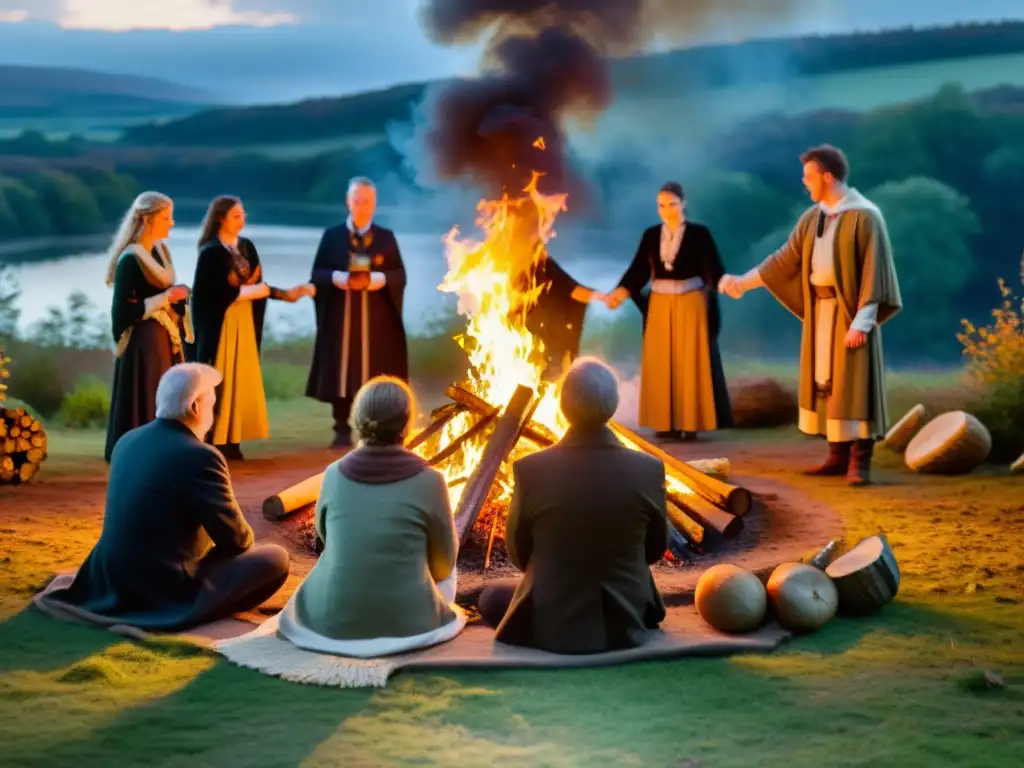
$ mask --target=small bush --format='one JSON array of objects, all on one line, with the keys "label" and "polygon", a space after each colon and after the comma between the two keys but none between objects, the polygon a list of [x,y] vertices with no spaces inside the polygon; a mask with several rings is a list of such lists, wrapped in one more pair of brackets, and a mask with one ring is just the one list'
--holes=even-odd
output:
[{"label": "small bush", "polygon": [[58,356],[41,349],[22,349],[11,364],[8,392],[12,397],[16,397],[29,405],[46,418],[52,417],[58,412],[65,396],[65,389],[62,379]]},{"label": "small bush", "polygon": [[735,426],[741,429],[769,428],[792,424],[797,421],[798,411],[798,402],[795,392],[774,379],[766,378],[732,383],[729,388]]},{"label": "small bush", "polygon": [[77,379],[72,389],[65,397],[57,415],[57,421],[68,428],[81,429],[96,427],[103,427],[107,424],[111,394],[107,384],[95,375],[84,375]]},{"label": "small bush", "polygon": [[996,461],[1009,461],[1020,454],[1024,440],[1024,302],[1015,297],[1003,280],[999,284],[1003,300],[1001,306],[993,311],[993,322],[988,326],[977,328],[967,321],[963,321],[964,333],[958,334],[967,362],[967,372],[975,393],[970,410],[991,431],[993,443],[991,458]]}]

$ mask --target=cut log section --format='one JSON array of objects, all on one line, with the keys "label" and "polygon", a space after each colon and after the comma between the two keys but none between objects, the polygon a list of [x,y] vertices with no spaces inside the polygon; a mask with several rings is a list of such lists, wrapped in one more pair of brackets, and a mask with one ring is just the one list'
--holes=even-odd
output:
[{"label": "cut log section", "polygon": [[729,458],[712,458],[691,460],[684,462],[696,470],[712,477],[725,477],[729,475],[731,467]]},{"label": "cut log section", "polygon": [[47,457],[48,439],[41,422],[34,417],[23,408],[8,409],[0,407],[0,484],[18,485],[30,481],[38,472],[42,463]]},{"label": "cut log section", "polygon": [[262,507],[262,514],[265,519],[274,521],[279,520],[291,514],[310,508],[316,503],[325,474],[321,472],[298,483],[264,500]]},{"label": "cut log section", "polygon": [[910,442],[921,426],[926,416],[926,410],[922,404],[917,404],[906,415],[889,430],[881,444],[885,448],[897,453],[901,453],[905,451]]},{"label": "cut log section", "polygon": [[1011,473],[1024,472],[1024,453],[1022,453],[1020,457],[1019,457],[1011,464],[1010,469]]},{"label": "cut log section", "polygon": [[743,518],[733,515],[717,507],[706,499],[697,494],[690,494],[686,495],[669,490],[668,495],[669,500],[681,509],[689,517],[704,528],[711,528],[727,539],[735,538],[744,528]]},{"label": "cut log section", "polygon": [[454,515],[456,530],[461,543],[465,544],[489,494],[502,465],[518,441],[523,428],[536,406],[535,390],[519,384],[511,397],[486,445],[480,460],[467,482]]},{"label": "cut log section", "polygon": [[908,468],[915,472],[937,474],[965,474],[971,472],[987,459],[992,447],[991,435],[986,427],[974,416],[963,411],[951,411],[938,416],[927,423],[910,442],[905,452],[905,461]]},{"label": "cut log section", "polygon": [[662,460],[668,471],[675,475],[686,485],[716,506],[737,517],[741,517],[749,512],[752,505],[752,496],[747,489],[729,484],[716,478],[708,476],[650,443],[636,433],[617,422],[613,421],[608,424],[616,433],[645,452]]},{"label": "cut log section", "polygon": [[839,611],[851,615],[864,615],[879,610],[891,601],[899,591],[900,575],[898,564],[886,537],[880,534],[864,539],[848,552],[837,558],[824,570],[833,579],[839,595]]},{"label": "cut log section", "polygon": [[667,503],[667,514],[670,524],[670,535],[674,532],[685,539],[693,551],[702,552],[705,535],[704,527],[688,515],[686,511],[669,499]]}]

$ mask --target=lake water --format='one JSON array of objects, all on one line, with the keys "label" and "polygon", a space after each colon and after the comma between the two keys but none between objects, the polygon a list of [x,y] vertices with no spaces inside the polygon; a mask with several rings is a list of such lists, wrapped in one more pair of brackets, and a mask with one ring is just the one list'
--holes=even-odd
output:
[{"label": "lake water", "polygon": [[[100,244],[87,247],[48,245],[42,259],[38,253],[5,251],[0,260],[10,263],[21,290],[20,304],[22,329],[44,318],[51,306],[65,307],[69,293],[83,291],[102,313],[109,313],[111,292],[104,282],[108,260]],[[431,319],[454,310],[456,297],[436,290],[447,270],[442,238],[445,233],[403,232],[398,230],[397,235],[408,275],[404,312],[407,329],[413,333],[424,328]],[[285,288],[308,280],[312,262],[323,230],[309,227],[252,225],[246,227],[245,235],[253,240],[259,250],[267,281],[273,285]],[[585,258],[566,258],[559,253],[557,237],[551,251],[578,281],[601,290],[611,290],[633,254],[587,254]],[[281,335],[312,330],[315,323],[312,300],[304,299],[294,305],[276,301],[269,302],[267,320],[269,331]],[[168,241],[180,282],[192,285],[197,256],[198,226],[177,226]],[[592,306],[591,316],[610,316],[610,311],[601,303]]]}]

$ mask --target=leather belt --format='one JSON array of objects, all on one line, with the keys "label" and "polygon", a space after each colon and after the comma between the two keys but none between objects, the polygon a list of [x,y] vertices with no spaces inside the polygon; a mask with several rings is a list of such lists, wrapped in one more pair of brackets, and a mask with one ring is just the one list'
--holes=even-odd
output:
[{"label": "leather belt", "polygon": [[836,288],[832,286],[812,285],[811,288],[816,299],[837,299],[837,293]]}]

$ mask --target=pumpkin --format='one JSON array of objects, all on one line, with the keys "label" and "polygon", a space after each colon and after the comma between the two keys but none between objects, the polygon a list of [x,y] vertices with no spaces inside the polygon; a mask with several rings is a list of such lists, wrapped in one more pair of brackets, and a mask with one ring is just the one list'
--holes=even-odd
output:
[{"label": "pumpkin", "polygon": [[695,604],[699,614],[710,625],[721,632],[736,633],[749,631],[761,624],[767,611],[767,598],[765,587],[753,572],[733,564],[718,564],[705,571],[699,579],[695,593]]},{"label": "pumpkin", "polygon": [[835,616],[838,606],[839,598],[836,586],[824,571],[811,565],[800,563],[790,563],[778,566],[769,577],[766,590],[777,620],[781,626],[795,633],[803,633],[817,631]]}]

